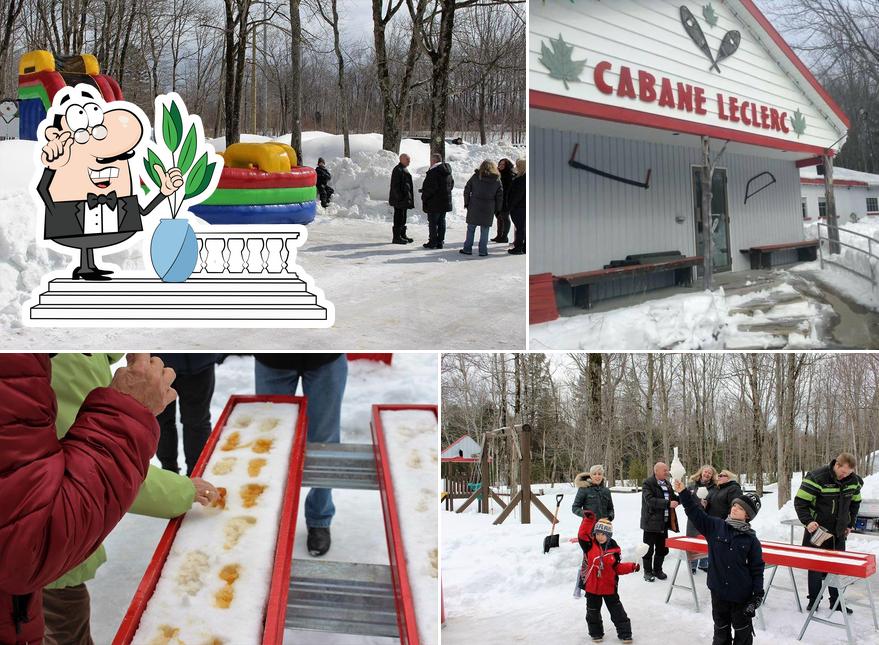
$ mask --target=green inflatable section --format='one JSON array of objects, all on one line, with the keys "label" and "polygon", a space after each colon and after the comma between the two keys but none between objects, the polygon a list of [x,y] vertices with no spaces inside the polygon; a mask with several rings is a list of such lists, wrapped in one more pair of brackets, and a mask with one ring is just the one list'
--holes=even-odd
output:
[{"label": "green inflatable section", "polygon": [[297,188],[245,189],[218,188],[201,204],[205,205],[270,205],[300,203],[314,201],[316,197],[316,186]]},{"label": "green inflatable section", "polygon": [[21,100],[33,98],[39,98],[43,104],[44,108],[48,110],[51,104],[45,89],[42,85],[28,85],[24,86],[20,86],[18,93]]}]

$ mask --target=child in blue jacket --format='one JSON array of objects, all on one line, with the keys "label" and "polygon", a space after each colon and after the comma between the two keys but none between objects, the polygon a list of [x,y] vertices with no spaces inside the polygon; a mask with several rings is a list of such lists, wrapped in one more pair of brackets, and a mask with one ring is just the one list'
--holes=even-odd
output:
[{"label": "child in blue jacket", "polygon": [[694,497],[685,487],[682,481],[676,480],[673,486],[691,522],[706,540],[709,548],[708,586],[711,592],[714,627],[713,645],[753,645],[753,631],[752,620],[764,596],[763,581],[764,564],[761,544],[749,523],[759,511],[761,503],[756,495],[748,493],[734,499],[728,518],[722,519],[708,516]]}]

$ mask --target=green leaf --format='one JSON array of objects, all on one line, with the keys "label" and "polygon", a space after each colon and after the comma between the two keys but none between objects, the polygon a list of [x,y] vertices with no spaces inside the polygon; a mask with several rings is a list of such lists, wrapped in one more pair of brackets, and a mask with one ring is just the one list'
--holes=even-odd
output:
[{"label": "green leaf", "polygon": [[178,144],[179,142],[179,138],[182,137],[183,128],[182,117],[179,107],[176,102],[172,101],[170,109],[170,114],[176,130],[178,134]]},{"label": "green leaf", "polygon": [[191,125],[183,142],[178,162],[178,167],[184,175],[186,174],[194,160],[198,145],[195,125]]},{"label": "green leaf", "polygon": [[188,199],[198,194],[207,168],[207,153],[204,153],[193,166],[191,171],[186,178],[185,193],[184,199]]},{"label": "green leaf", "polygon": [[798,108],[791,120],[793,129],[796,133],[798,138],[803,134],[806,128],[806,120],[804,114],[803,116]]},{"label": "green leaf", "polygon": [[167,107],[163,105],[162,126],[162,130],[164,142],[167,147],[172,153],[175,152],[180,142],[180,132],[174,120]]},{"label": "green leaf", "polygon": [[150,178],[157,187],[161,188],[161,182],[159,176],[154,167],[156,164],[164,171],[166,170],[161,160],[151,148],[147,148],[147,156],[144,160],[146,170]]},{"label": "green leaf", "polygon": [[541,44],[541,54],[538,61],[550,71],[550,77],[560,80],[564,83],[565,89],[569,89],[568,82],[578,82],[587,60],[577,61],[572,60],[573,46],[566,44],[560,34],[558,39],[549,39],[551,49],[547,47],[545,42]]},{"label": "green leaf", "polygon": [[204,176],[200,185],[192,195],[187,194],[186,198],[192,198],[203,193],[207,188],[211,182],[216,165],[215,163],[208,163]]},{"label": "green leaf", "polygon": [[702,12],[703,16],[711,28],[712,27],[717,26],[718,18],[710,2],[708,5],[703,6]]}]

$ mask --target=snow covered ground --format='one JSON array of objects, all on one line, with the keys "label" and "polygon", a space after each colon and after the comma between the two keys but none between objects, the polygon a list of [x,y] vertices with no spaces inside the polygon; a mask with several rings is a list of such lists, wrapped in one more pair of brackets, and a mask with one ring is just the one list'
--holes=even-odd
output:
[{"label": "snow covered ground", "polygon": [[[813,323],[827,317],[833,311],[828,306],[801,298],[790,284],[783,284],[743,294],[726,295],[723,289],[682,294],[604,312],[565,317],[549,322],[530,326],[530,348],[535,349],[587,349],[599,347],[605,350],[669,349],[713,349],[774,348],[803,349],[821,347],[825,344],[820,337],[821,326]],[[790,321],[803,321],[790,327]]]},{"label": "snow covered ground", "polygon": [[[390,173],[397,160],[396,154],[381,150],[381,134],[352,135],[352,158],[341,158],[341,136],[314,132],[303,133],[304,162],[312,166],[323,155],[333,176],[334,200],[308,227],[308,239],[298,253],[298,263],[335,306],[337,320],[333,329],[306,329],[287,332],[268,329],[219,329],[206,336],[200,329],[32,328],[22,326],[21,307],[46,274],[67,267],[68,256],[36,245],[37,228],[42,219],[42,203],[28,191],[37,169],[33,160],[35,141],[0,141],[0,314],[1,346],[9,348],[76,349],[85,346],[130,345],[131,337],[143,342],[142,349],[289,349],[294,337],[296,349],[508,349],[525,347],[525,257],[507,255],[505,244],[490,244],[488,258],[459,255],[466,231],[463,206],[463,186],[482,159],[518,158],[524,151],[507,144],[447,146],[447,159],[452,166],[456,185],[453,196],[456,211],[449,214],[445,249],[428,251],[420,246],[428,239],[425,214],[417,208],[409,213],[408,235],[416,241],[408,246],[390,245],[392,212],[386,202]],[[429,164],[429,146],[407,138],[401,148],[410,155],[415,189],[419,189]],[[143,245],[137,244],[105,258],[127,270],[144,270]],[[144,241],[162,214],[144,219]],[[244,141],[267,139],[245,134]],[[214,140],[221,149],[224,141]]]},{"label": "snow covered ground", "polygon": [[[342,410],[342,442],[371,443],[369,424],[373,403],[437,403],[437,359],[435,354],[394,354],[393,366],[367,361],[352,361],[349,365],[349,373]],[[109,561],[100,568],[96,579],[88,584],[92,600],[92,634],[96,643],[110,643],[166,525],[164,520],[132,515],[127,515],[105,542]],[[388,564],[380,497],[376,491],[343,490],[333,493],[337,510],[332,529],[333,545],[326,558],[337,561]],[[218,367],[215,393],[212,402],[212,419],[216,423],[229,395],[253,393],[253,359],[249,357],[230,357]],[[288,631],[284,642],[301,644],[344,645],[351,643],[379,645],[389,643],[389,639],[366,639],[358,637],[331,636],[315,632]],[[425,533],[436,532],[436,515],[403,513],[404,525],[408,530]],[[306,526],[299,522],[293,558],[309,558],[305,548]],[[436,479],[438,472],[435,464],[425,463],[424,467]],[[300,513],[302,517],[305,495],[301,496]],[[430,614],[424,621],[436,621],[436,617]]]},{"label": "snow covered ground", "polygon": [[[585,622],[585,600],[572,597],[582,552],[578,544],[567,541],[575,535],[581,520],[570,511],[576,490],[571,485],[536,485],[547,493],[540,500],[553,511],[557,492],[565,495],[559,515],[560,548],[542,554],[542,540],[551,527],[542,515],[532,510],[532,525],[520,525],[515,515],[499,526],[491,525],[499,510],[495,507],[490,516],[468,511],[462,514],[441,512],[441,568],[446,623],[442,632],[443,644],[473,643],[493,644],[545,642],[555,645],[579,645],[588,641]],[[646,644],[675,643],[710,643],[713,631],[705,573],[696,573],[696,584],[702,611],[696,612],[689,592],[676,589],[668,605],[664,602],[676,560],[672,550],[663,568],[670,580],[647,583],[639,573],[620,577],[619,594],[633,625],[634,642]],[[845,631],[812,622],[802,641],[795,640],[806,616],[798,613],[792,593],[773,588],[765,609],[766,631],[757,628],[755,642],[788,645],[803,643],[828,645],[845,642]],[[612,495],[615,509],[614,538],[621,546],[624,560],[634,560],[643,535],[639,528],[641,495],[614,491]],[[779,510],[772,495],[767,495],[753,526],[762,540],[790,541],[790,527],[780,524],[781,519],[794,517],[792,501]],[[856,642],[879,644],[879,634],[873,630],[868,608],[854,607]],[[879,554],[879,540],[852,535],[848,542],[848,550]],[[865,478],[864,499],[879,497],[879,474]],[[602,610],[607,642],[617,642],[607,611]],[[796,572],[796,582],[803,600],[806,594],[806,573]],[[786,571],[780,571],[778,583],[790,586]],[[866,601],[861,589],[848,595]],[[680,526],[685,526],[684,509],[679,509]],[[797,490],[801,477],[792,479],[793,491]],[[796,530],[795,541],[801,541],[801,529]],[[879,590],[873,576],[874,594]]]}]

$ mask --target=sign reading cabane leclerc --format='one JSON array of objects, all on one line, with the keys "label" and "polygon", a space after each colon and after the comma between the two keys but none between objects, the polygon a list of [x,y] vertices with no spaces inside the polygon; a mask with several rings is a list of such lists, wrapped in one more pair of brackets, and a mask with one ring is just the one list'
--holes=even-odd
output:
[{"label": "sign reading cabane leclerc", "polygon": [[651,1],[547,0],[533,3],[530,12],[530,107],[675,131],[687,132],[789,151],[819,154],[828,148],[840,149],[848,126],[847,118],[750,0]]}]

